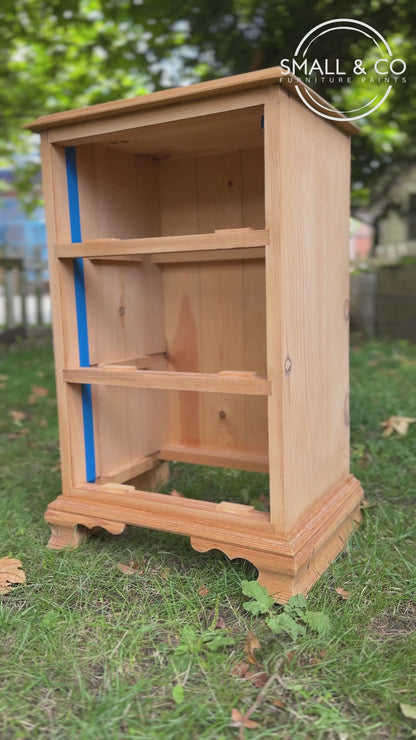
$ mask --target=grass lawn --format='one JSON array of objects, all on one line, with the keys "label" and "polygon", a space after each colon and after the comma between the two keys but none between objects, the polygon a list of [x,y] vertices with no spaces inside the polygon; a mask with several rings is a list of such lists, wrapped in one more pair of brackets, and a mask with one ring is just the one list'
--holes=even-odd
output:
[{"label": "grass lawn", "polygon": [[[309,609],[326,613],[332,629],[322,638],[308,630],[294,642],[288,634],[273,635],[262,615],[254,616],[244,609],[241,581],[256,578],[255,568],[242,560],[230,562],[220,553],[199,554],[191,549],[188,538],[131,527],[118,538],[99,531],[76,551],[51,552],[46,547],[49,535],[42,513],[60,491],[59,458],[52,357],[49,347],[11,353],[0,360],[0,558],[9,555],[21,559],[28,581],[0,599],[0,738],[100,738],[190,739],[331,738],[340,740],[408,738],[416,734],[416,721],[403,717],[399,703],[416,705],[416,524],[414,506],[416,483],[416,424],[411,424],[407,436],[383,437],[380,423],[392,415],[416,417],[416,348],[403,343],[387,344],[373,342],[351,347],[351,437],[353,470],[364,486],[368,506],[364,509],[362,526],[347,548],[314,587],[308,599]],[[268,484],[265,476],[172,465],[172,488],[202,496],[205,487],[221,500],[231,490],[244,502],[253,500],[261,507]],[[261,644],[255,655],[263,667],[252,666],[247,676],[245,639],[251,629]],[[258,726],[243,730],[229,725],[233,708],[244,714],[259,699],[250,717]],[[134,560],[136,571],[127,576],[117,566]],[[336,591],[340,587],[351,593],[345,600]]]}]

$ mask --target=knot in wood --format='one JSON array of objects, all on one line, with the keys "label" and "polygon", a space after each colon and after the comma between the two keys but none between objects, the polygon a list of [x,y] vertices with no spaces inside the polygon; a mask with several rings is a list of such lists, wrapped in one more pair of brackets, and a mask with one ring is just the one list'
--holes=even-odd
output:
[{"label": "knot in wood", "polygon": [[291,360],[292,359],[288,356],[287,356],[284,362],[284,370],[286,375],[288,375],[290,373],[292,365]]}]

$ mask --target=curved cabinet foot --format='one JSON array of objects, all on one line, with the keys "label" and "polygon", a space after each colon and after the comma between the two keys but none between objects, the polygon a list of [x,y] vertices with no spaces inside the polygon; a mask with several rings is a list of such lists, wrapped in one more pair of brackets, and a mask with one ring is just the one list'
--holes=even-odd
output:
[{"label": "curved cabinet foot", "polygon": [[51,532],[51,536],[48,543],[48,548],[58,550],[68,547],[74,549],[86,541],[89,531],[85,526],[79,525],[71,525],[73,526],[54,524],[50,524]]},{"label": "curved cabinet foot", "polygon": [[258,582],[267,589],[271,596],[279,603],[286,603],[291,596],[300,593],[306,594],[321,575],[344,547],[349,537],[357,526],[360,519],[360,511],[359,506],[345,519],[322,542],[318,542],[315,546],[309,545],[307,554],[304,553],[304,548],[297,549],[286,539],[286,547],[282,546],[284,541],[280,539],[280,547],[272,551],[264,551],[242,545],[236,545],[198,537],[191,537],[191,544],[194,549],[200,552],[206,552],[212,549],[218,549],[231,559],[244,558],[253,564],[258,570]]},{"label": "curved cabinet foot", "polygon": [[206,552],[213,549],[217,549],[224,553],[231,560],[237,558],[242,558],[251,562],[258,571],[258,582],[267,588],[268,592],[272,595],[277,602],[285,603],[295,591],[293,591],[295,576],[294,570],[295,566],[292,556],[284,558],[285,564],[280,556],[273,553],[264,552],[247,547],[242,547],[238,545],[231,545],[201,538],[191,537],[191,544],[194,549],[200,552]]}]

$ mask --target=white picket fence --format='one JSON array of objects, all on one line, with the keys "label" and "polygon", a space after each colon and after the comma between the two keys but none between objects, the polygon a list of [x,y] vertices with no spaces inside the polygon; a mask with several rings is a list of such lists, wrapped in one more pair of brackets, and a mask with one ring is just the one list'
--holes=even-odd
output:
[{"label": "white picket fence", "polygon": [[0,342],[3,334],[13,338],[13,332],[19,330],[20,334],[31,327],[41,327],[51,325],[51,308],[48,282],[45,278],[47,263],[41,259],[41,248],[35,248],[31,259],[25,260],[13,257],[0,257]]}]

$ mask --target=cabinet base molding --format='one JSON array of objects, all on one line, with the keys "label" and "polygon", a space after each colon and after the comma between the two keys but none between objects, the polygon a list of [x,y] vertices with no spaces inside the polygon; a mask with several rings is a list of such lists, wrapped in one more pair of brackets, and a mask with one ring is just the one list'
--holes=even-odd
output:
[{"label": "cabinet base molding", "polygon": [[[361,518],[360,507],[362,488],[355,477],[349,474],[324,497],[287,533],[277,532],[267,513],[256,511],[253,507],[223,502],[219,504],[139,490],[130,485],[85,483],[60,496],[48,506],[45,517],[51,528],[50,548],[58,550],[67,547],[75,548],[85,541],[88,533],[101,527],[113,534],[120,534],[127,525],[147,527],[189,536],[194,549],[200,552],[218,549],[231,559],[245,558],[258,569],[258,580],[278,602],[283,603],[296,593],[306,593],[344,547],[349,537],[357,527]],[[159,474],[164,475],[167,468],[162,465]]]}]

